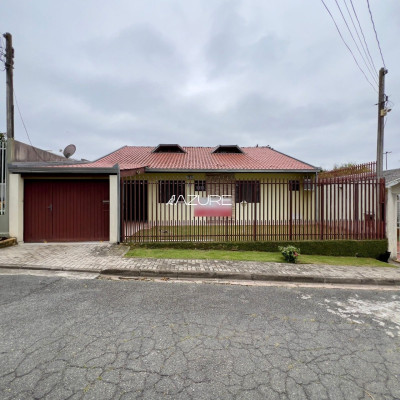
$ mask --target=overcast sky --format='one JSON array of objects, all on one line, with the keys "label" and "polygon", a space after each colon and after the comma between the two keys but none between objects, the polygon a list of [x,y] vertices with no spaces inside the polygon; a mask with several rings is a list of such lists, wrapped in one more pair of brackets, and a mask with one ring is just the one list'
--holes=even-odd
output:
[{"label": "overcast sky", "polygon": [[[335,163],[372,161],[376,158],[377,95],[357,67],[320,0],[283,0],[276,2],[261,0],[127,0],[101,1],[97,0],[37,1],[1,0],[0,5],[0,32],[12,32],[15,51],[15,92],[32,142],[35,146],[56,151],[73,142],[77,147],[76,158],[95,159],[124,145],[156,145],[160,143],[178,143],[185,146],[198,145],[238,144],[242,146],[267,145],[312,164],[330,168]],[[389,168],[400,168],[400,2],[396,0],[369,0],[387,67],[386,91],[394,105],[387,119],[385,149],[393,152],[389,156]],[[382,65],[365,0],[353,0],[375,65],[379,69]],[[325,0],[363,68],[368,73],[342,20],[334,0]],[[5,131],[5,72],[1,72],[0,84],[0,131]],[[16,140],[28,141],[16,108],[15,118]],[[344,0],[337,0],[344,10]]]}]

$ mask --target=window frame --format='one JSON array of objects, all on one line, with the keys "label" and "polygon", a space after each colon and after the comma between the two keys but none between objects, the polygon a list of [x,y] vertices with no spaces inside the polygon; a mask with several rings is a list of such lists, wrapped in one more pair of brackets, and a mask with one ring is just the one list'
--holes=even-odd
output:
[{"label": "window frame", "polygon": [[[170,180],[167,179],[163,180],[158,180],[158,204],[167,204],[173,195],[175,195],[175,203],[177,200],[182,195],[185,199],[186,191],[186,180]],[[182,200],[177,202],[180,203],[184,201]]]},{"label": "window frame", "polygon": [[[239,180],[235,182],[235,203],[237,204],[248,203],[253,204],[260,203],[261,194],[261,186],[259,180]],[[255,191],[253,193],[253,187]]]},{"label": "window frame", "polygon": [[288,185],[290,193],[291,192],[299,192],[300,190],[300,180],[296,179],[290,179],[292,180],[288,180]]},{"label": "window frame", "polygon": [[[206,180],[203,180],[199,179],[194,181],[194,191],[197,192],[206,192],[207,186]],[[200,185],[203,189],[199,189]]]}]

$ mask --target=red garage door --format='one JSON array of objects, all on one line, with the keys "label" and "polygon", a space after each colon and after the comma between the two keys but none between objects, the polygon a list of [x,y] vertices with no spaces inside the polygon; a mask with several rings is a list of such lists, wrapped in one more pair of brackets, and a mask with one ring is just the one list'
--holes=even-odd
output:
[{"label": "red garage door", "polygon": [[63,241],[109,241],[109,180],[31,180],[25,179],[24,206],[24,242]]}]

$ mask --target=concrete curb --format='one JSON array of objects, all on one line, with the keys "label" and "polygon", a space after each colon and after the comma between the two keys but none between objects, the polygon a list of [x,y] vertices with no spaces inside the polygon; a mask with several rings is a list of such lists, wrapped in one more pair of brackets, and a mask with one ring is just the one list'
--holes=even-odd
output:
[{"label": "concrete curb", "polygon": [[7,238],[9,239],[1,240],[0,243],[0,248],[3,248],[12,246],[17,245],[17,239],[15,238]]},{"label": "concrete curb", "polygon": [[107,269],[100,272],[102,276],[115,275],[129,277],[164,277],[168,278],[199,279],[237,280],[264,281],[308,283],[326,283],[335,284],[368,285],[400,286],[400,279],[374,278],[366,278],[330,277],[306,275],[280,275],[257,273],[259,274],[243,273],[231,273],[216,271],[203,271],[205,272],[191,271],[151,270],[129,270]]},{"label": "concrete curb", "polygon": [[33,270],[51,271],[64,272],[73,272],[92,273],[96,273],[100,274],[102,270],[88,269],[83,269],[65,268],[53,267],[36,265],[14,264],[0,264],[0,269],[14,269],[23,271],[24,270],[28,270],[26,271]]},{"label": "concrete curb", "polygon": [[98,273],[100,277],[112,275],[114,276],[129,277],[160,278],[185,279],[205,279],[228,280],[265,281],[281,282],[304,283],[346,284],[351,285],[363,285],[400,286],[400,279],[376,278],[367,278],[331,277],[311,275],[296,275],[259,273],[255,274],[243,272],[237,273],[233,273],[217,271],[177,271],[158,269],[160,270],[148,270],[144,269],[140,270],[110,269],[101,270],[99,269],[84,269],[64,268],[36,265],[14,264],[0,264],[0,269],[36,270],[66,272]]}]

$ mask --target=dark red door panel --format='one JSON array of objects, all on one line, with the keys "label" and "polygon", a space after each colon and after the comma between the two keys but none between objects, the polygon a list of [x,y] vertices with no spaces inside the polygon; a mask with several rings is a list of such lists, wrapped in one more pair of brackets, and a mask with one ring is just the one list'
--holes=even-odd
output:
[{"label": "dark red door panel", "polygon": [[[30,228],[25,231],[25,241],[35,242],[40,241],[90,241],[109,240],[109,211],[108,207],[109,197],[109,185],[108,180],[91,180],[59,180],[37,181],[25,182],[25,226]],[[46,236],[43,235],[34,220],[34,213],[37,208],[42,209],[51,199],[48,218],[50,226],[46,225]],[[47,193],[46,197],[42,193]]]},{"label": "dark red door panel", "polygon": [[51,240],[53,235],[52,230],[52,187],[45,181],[37,181],[25,180],[24,209],[24,215],[29,217],[24,219],[24,240],[27,242],[34,241],[38,241],[42,242]]}]

